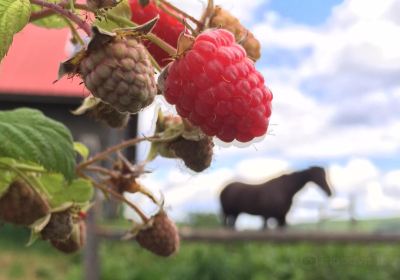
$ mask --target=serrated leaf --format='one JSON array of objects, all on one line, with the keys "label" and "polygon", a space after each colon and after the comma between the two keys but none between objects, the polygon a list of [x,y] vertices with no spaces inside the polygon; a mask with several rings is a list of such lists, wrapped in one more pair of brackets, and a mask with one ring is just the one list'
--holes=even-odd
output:
[{"label": "serrated leaf", "polygon": [[91,200],[94,193],[92,185],[90,181],[80,178],[73,181],[68,185],[61,174],[45,174],[38,179],[50,194],[49,202],[52,208],[52,209],[61,207],[63,204],[71,202],[73,203],[82,204],[86,203]]},{"label": "serrated leaf", "polygon": [[129,2],[128,0],[123,0],[115,7],[111,9],[107,10],[107,11],[104,16],[105,17],[101,17],[94,22],[94,25],[105,30],[111,31],[114,29],[127,27],[127,26],[120,23],[115,22],[107,18],[107,15],[110,14],[117,16],[123,17],[130,20],[132,15],[131,12]]},{"label": "serrated leaf", "polygon": [[85,145],[79,142],[74,142],[74,150],[85,160],[87,160],[88,157],[90,152],[88,147]]},{"label": "serrated leaf", "polygon": [[[68,26],[67,22],[66,21],[62,16],[55,14],[57,15],[52,15],[44,18],[33,21],[31,22],[35,25],[45,28],[54,28],[58,29],[63,28]],[[35,5],[32,5],[32,12],[37,12],[43,10],[43,8],[39,6]],[[60,2],[56,0],[49,0],[46,2],[55,3]]]},{"label": "serrated leaf", "polygon": [[13,110],[0,112],[0,156],[14,158],[18,160],[24,160],[39,164],[47,170],[62,173],[67,180],[71,181],[75,174],[75,153],[71,133],[63,124],[51,119],[47,117],[37,110],[24,108]]},{"label": "serrated leaf", "polygon": [[0,0],[0,60],[5,56],[12,42],[13,36],[23,28],[29,21],[31,10],[31,5],[29,0]]}]

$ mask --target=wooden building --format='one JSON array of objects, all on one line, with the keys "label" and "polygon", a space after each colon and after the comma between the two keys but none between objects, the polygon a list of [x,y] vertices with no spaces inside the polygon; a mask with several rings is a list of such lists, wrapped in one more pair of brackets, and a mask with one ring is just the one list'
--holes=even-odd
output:
[{"label": "wooden building", "polygon": [[[0,63],[0,110],[7,110],[20,107],[38,108],[46,115],[64,123],[72,132],[75,140],[87,144],[93,152],[103,149],[124,139],[135,137],[136,133],[136,117],[132,119],[127,129],[122,130],[112,129],[85,116],[75,116],[70,112],[79,106],[80,102],[89,94],[79,78],[70,79],[64,78],[54,83],[57,78],[59,64],[71,55],[74,47],[69,42],[69,29],[56,30],[44,29],[30,24],[14,37],[14,41],[7,55]],[[133,148],[127,155],[133,161],[135,154]]]}]

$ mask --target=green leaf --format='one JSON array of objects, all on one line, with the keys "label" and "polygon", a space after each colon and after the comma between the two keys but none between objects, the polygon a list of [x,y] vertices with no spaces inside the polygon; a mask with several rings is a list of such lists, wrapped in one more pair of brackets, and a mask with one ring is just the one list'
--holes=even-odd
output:
[{"label": "green leaf", "polygon": [[42,166],[47,170],[62,173],[68,181],[72,180],[75,175],[75,155],[71,133],[63,124],[51,119],[47,117],[37,110],[23,108],[14,110],[0,112],[0,157],[6,157],[33,162]]},{"label": "green leaf", "polygon": [[61,174],[44,174],[38,179],[41,183],[46,189],[49,193],[51,197],[49,197],[49,202],[52,208],[56,208],[70,202],[78,204],[84,204],[90,201],[94,194],[92,185],[90,181],[80,178],[73,181],[68,185]]},{"label": "green leaf", "polygon": [[74,142],[74,150],[85,160],[87,160],[88,157],[90,152],[88,147],[85,145],[79,142]]},{"label": "green leaf", "polygon": [[7,191],[9,186],[13,181],[16,175],[13,172],[9,171],[5,171],[0,169],[0,197]]},{"label": "green leaf", "polygon": [[[56,14],[56,15],[49,16],[41,19],[36,20],[32,22],[35,25],[46,28],[58,28],[56,29],[67,27],[68,25],[65,19],[61,16]],[[33,12],[37,12],[43,10],[43,8],[39,6],[35,5],[32,5],[32,10]],[[55,3],[60,2],[56,0],[49,0],[46,2]]]},{"label": "green leaf", "polygon": [[129,1],[127,0],[122,0],[117,6],[111,9],[110,9],[106,12],[104,17],[101,17],[94,22],[94,25],[99,27],[100,28],[108,31],[112,31],[114,29],[119,28],[130,27],[122,23],[114,21],[106,16],[108,15],[112,15],[122,17],[129,20],[130,22],[132,16],[130,8]]},{"label": "green leaf", "polygon": [[31,5],[29,0],[0,0],[0,60],[5,56],[12,42],[13,36],[23,28],[29,21],[31,10]]},{"label": "green leaf", "polygon": [[28,182],[32,183],[31,185],[38,188],[38,190],[43,191],[40,186],[35,183],[36,177],[37,174],[41,174],[47,172],[43,167],[33,163],[25,161],[16,161],[15,159],[11,158],[4,157],[0,157],[0,198],[7,190],[9,185],[18,177],[24,180],[28,180]]}]

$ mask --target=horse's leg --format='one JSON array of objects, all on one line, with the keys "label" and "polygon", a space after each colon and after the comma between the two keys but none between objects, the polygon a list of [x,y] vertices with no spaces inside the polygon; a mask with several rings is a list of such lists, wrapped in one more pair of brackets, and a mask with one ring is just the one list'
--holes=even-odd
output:
[{"label": "horse's leg", "polygon": [[262,229],[265,230],[269,229],[268,228],[268,221],[269,217],[264,217],[263,221],[263,225]]},{"label": "horse's leg", "polygon": [[221,214],[222,224],[225,228],[226,227],[228,226],[228,218],[226,214],[222,212]]},{"label": "horse's leg", "polygon": [[235,228],[236,218],[237,220],[237,215],[231,215],[227,216],[227,226],[233,229]]},{"label": "horse's leg", "polygon": [[281,218],[277,218],[278,226],[278,227],[282,229],[286,227],[287,223],[286,225],[286,221],[285,217],[279,217]]}]

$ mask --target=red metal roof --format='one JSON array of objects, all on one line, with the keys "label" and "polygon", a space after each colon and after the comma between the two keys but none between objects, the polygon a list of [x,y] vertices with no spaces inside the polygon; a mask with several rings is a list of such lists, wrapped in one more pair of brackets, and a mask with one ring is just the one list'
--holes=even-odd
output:
[{"label": "red metal roof", "polygon": [[59,64],[70,56],[68,49],[69,29],[55,30],[40,28],[31,24],[15,35],[13,43],[7,55],[0,63],[0,94],[10,93],[55,96],[67,96],[84,97],[88,95],[88,90],[82,85],[80,85],[81,81],[79,78],[70,79],[64,78],[54,84],[53,83],[57,78]]}]

